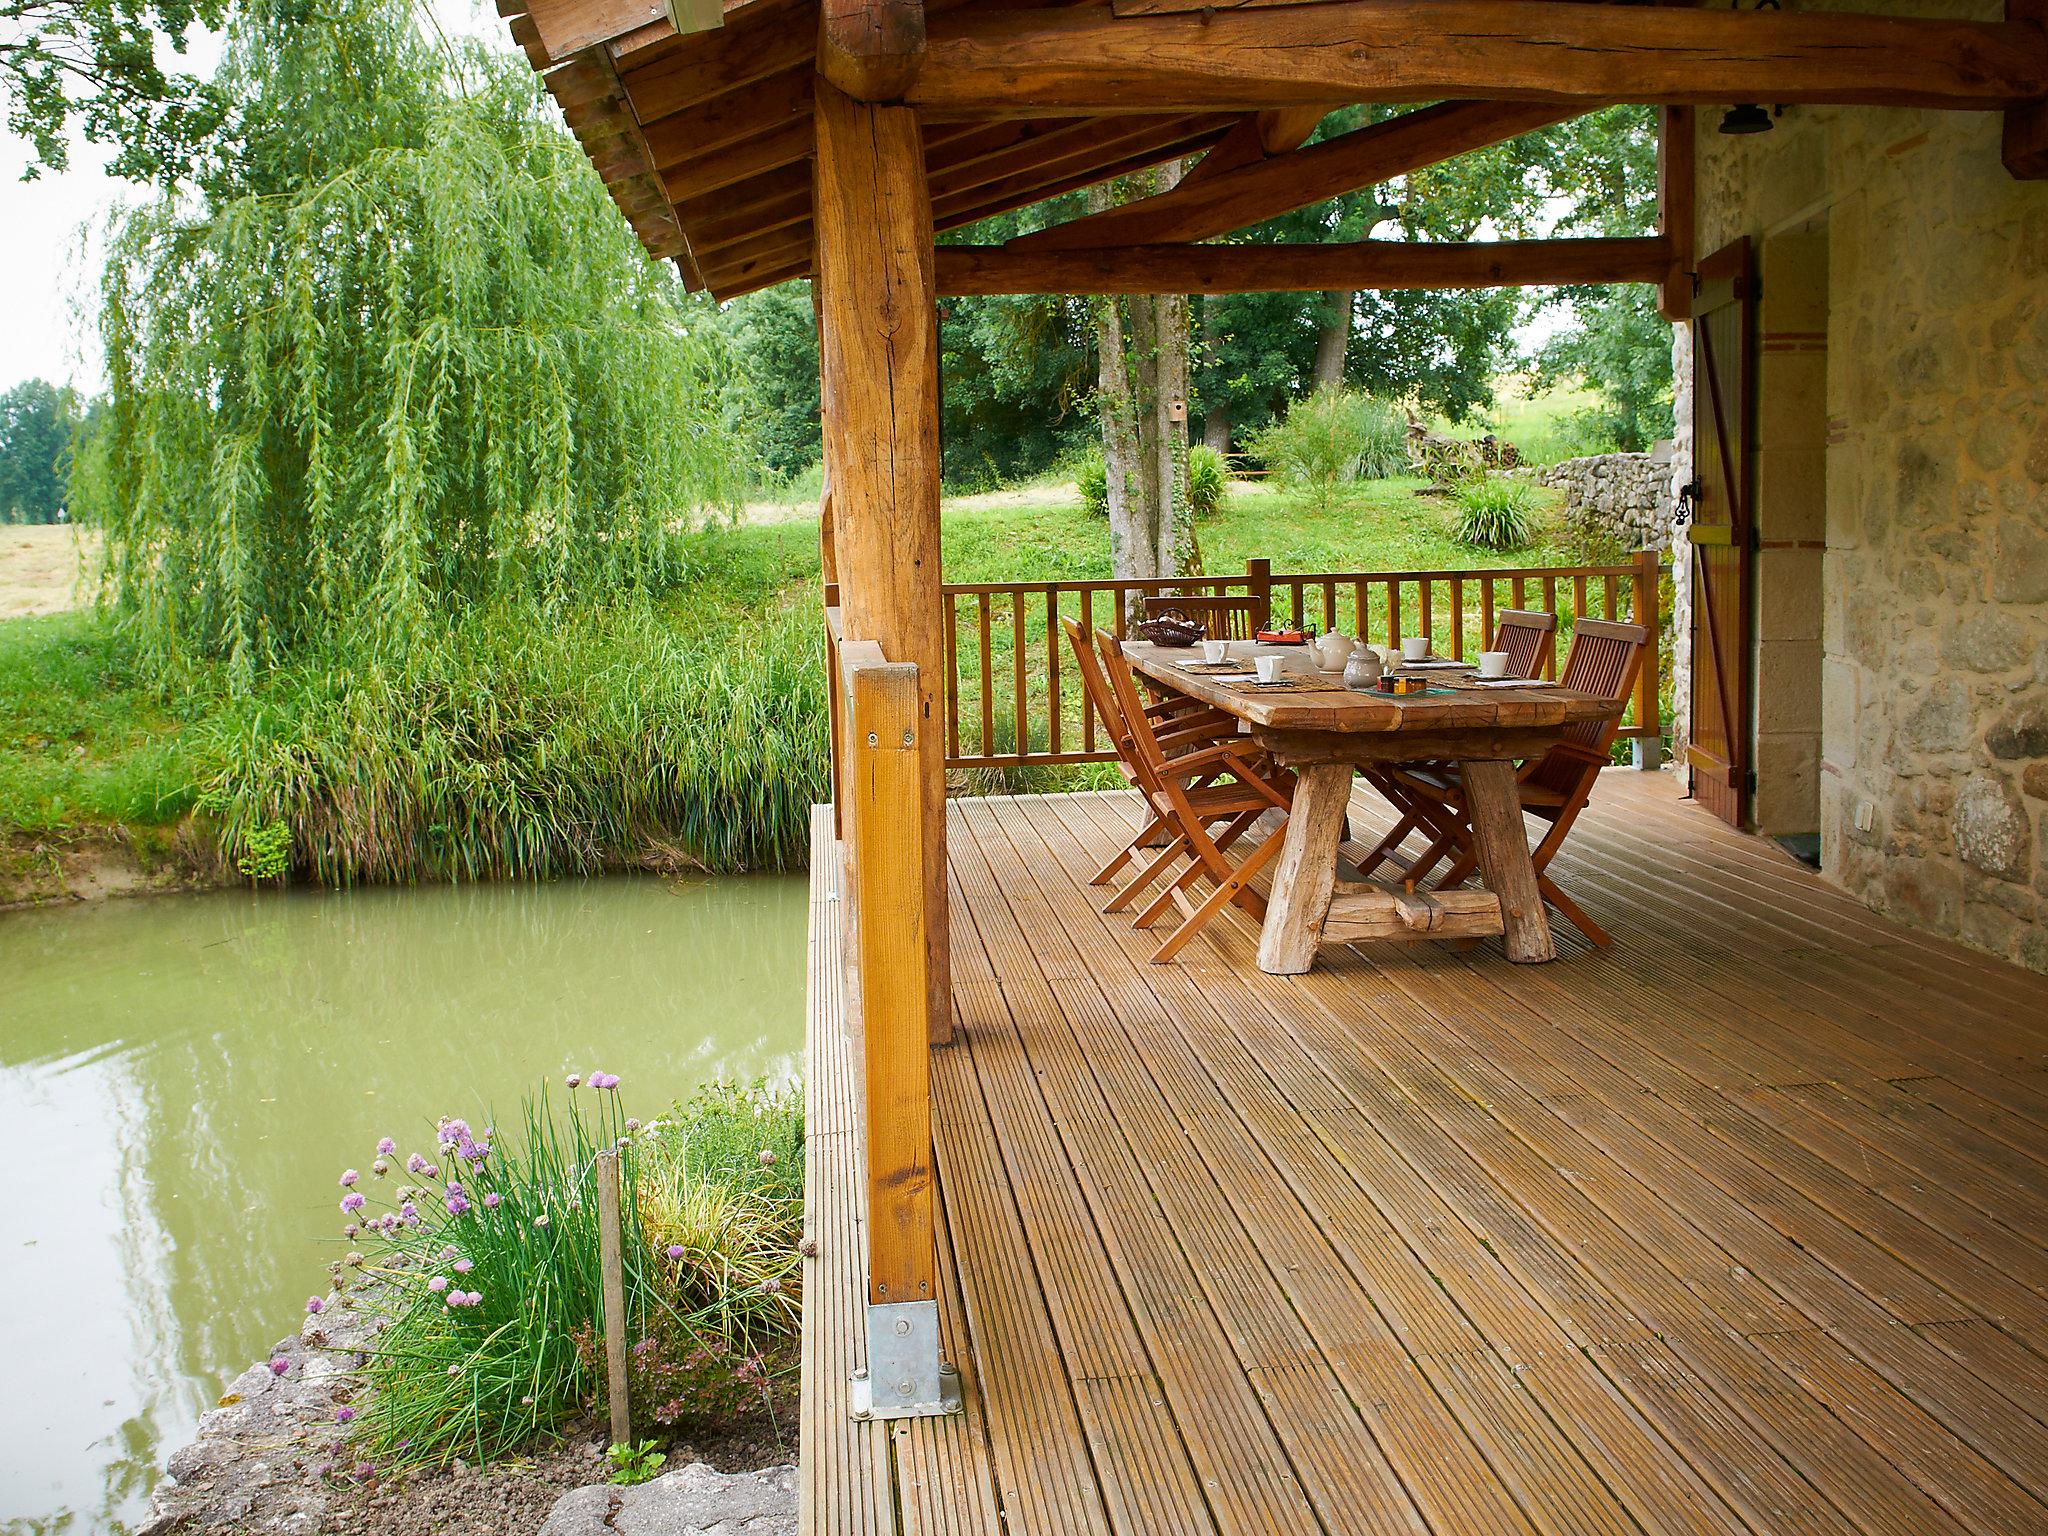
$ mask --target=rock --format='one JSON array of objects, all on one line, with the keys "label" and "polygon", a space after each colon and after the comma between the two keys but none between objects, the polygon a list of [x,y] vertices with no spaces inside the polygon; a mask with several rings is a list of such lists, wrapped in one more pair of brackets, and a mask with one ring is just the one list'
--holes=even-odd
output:
[{"label": "rock", "polygon": [[2029,652],[2028,638],[2018,621],[2003,612],[1980,611],[1959,622],[1949,633],[1942,647],[1942,659],[1952,666],[1971,671],[1992,672],[2009,670],[2025,661]]},{"label": "rock", "polygon": [[2048,757],[2048,707],[2033,702],[1991,729],[1986,735],[1986,746],[1994,757],[2008,759]]},{"label": "rock", "polygon": [[1935,683],[1901,723],[1901,737],[1906,746],[1925,751],[1949,751],[1961,748],[1967,740],[1969,721],[1969,699],[1963,684],[1952,679],[1943,679]]},{"label": "rock", "polygon": [[2025,794],[2034,798],[2048,801],[2048,763],[2036,763],[2028,766],[2023,773],[2022,787]]},{"label": "rock", "polygon": [[750,1473],[722,1474],[699,1461],[633,1488],[597,1484],[574,1490],[559,1499],[540,1530],[540,1536],[795,1536],[797,1525],[797,1468],[787,1465]]},{"label": "rock", "polygon": [[1994,529],[1991,571],[1991,595],[1995,601],[2022,603],[2048,602],[2048,532],[2027,519],[2009,516],[2001,519]]},{"label": "rock", "polygon": [[1979,772],[1968,777],[1956,799],[1952,834],[1958,856],[1972,867],[2005,880],[2025,880],[2032,850],[2032,826],[2022,801],[2003,777],[1988,772]]}]

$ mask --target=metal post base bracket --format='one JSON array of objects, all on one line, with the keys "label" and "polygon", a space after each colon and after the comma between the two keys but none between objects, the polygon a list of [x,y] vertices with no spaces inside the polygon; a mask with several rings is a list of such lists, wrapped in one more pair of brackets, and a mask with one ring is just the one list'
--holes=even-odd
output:
[{"label": "metal post base bracket", "polygon": [[855,1372],[851,1384],[851,1410],[856,1419],[884,1419],[951,1414],[963,1409],[958,1371],[941,1361],[937,1301],[869,1304],[866,1309],[868,1370]]}]

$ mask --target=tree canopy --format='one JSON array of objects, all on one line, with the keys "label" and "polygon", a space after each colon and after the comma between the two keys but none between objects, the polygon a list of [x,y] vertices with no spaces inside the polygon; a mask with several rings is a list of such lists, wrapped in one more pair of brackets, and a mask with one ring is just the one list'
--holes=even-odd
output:
[{"label": "tree canopy", "polygon": [[615,592],[658,579],[673,568],[676,532],[697,509],[736,497],[745,453],[736,444],[729,361],[708,310],[641,251],[577,147],[551,120],[524,61],[424,39],[397,0],[343,0],[314,14],[290,0],[259,0],[236,15],[219,81],[230,124],[196,174],[197,198],[166,197],[123,216],[112,236],[100,319],[110,387],[106,421],[81,454],[73,491],[107,533],[108,573],[127,617],[150,647],[225,657],[243,679],[308,637],[344,632],[400,649],[448,605],[512,593],[562,602],[596,579]]},{"label": "tree canopy", "polygon": [[195,151],[219,123],[221,100],[208,86],[188,74],[164,71],[157,60],[158,41],[182,54],[191,28],[220,26],[226,0],[0,0],[0,97],[5,99],[7,127],[35,150],[24,176],[32,180],[45,168],[62,171],[68,163],[68,134],[75,127],[87,141],[115,146],[112,173],[144,180],[182,174]]},{"label": "tree canopy", "polygon": [[29,379],[0,394],[0,522],[48,523],[56,521],[66,502],[66,460],[77,419],[77,406],[72,392],[41,379]]}]

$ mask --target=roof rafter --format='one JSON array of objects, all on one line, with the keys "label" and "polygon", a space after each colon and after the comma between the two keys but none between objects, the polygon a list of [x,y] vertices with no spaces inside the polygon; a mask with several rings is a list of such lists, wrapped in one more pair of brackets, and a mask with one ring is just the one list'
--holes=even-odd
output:
[{"label": "roof rafter", "polygon": [[1223,235],[1571,117],[1575,110],[1546,103],[1446,102],[1427,107],[1302,148],[1256,160],[1200,180],[1186,180],[1165,192],[1012,240],[1012,248],[1042,250],[1198,241]]}]

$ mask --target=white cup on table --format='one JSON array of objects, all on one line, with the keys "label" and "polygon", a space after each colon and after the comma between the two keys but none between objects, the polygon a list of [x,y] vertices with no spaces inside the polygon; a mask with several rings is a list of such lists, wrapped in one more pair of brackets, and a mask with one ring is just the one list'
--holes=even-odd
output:
[{"label": "white cup on table", "polygon": [[1425,660],[1429,656],[1430,639],[1426,636],[1407,636],[1401,640],[1401,650],[1404,661],[1413,662]]},{"label": "white cup on table", "polygon": [[1285,658],[1275,655],[1261,655],[1253,659],[1259,681],[1266,683],[1276,682],[1282,676]]},{"label": "white cup on table", "polygon": [[1206,639],[1201,642],[1204,661],[1210,664],[1219,664],[1228,659],[1229,645],[1227,640]]},{"label": "white cup on table", "polygon": [[1485,651],[1479,654],[1478,674],[1481,678],[1492,679],[1502,679],[1508,676],[1509,653],[1502,651]]}]

